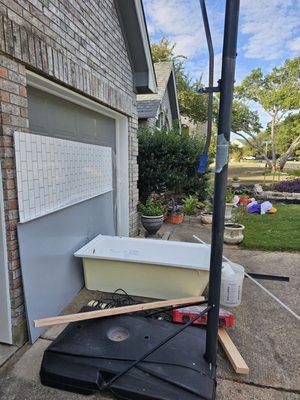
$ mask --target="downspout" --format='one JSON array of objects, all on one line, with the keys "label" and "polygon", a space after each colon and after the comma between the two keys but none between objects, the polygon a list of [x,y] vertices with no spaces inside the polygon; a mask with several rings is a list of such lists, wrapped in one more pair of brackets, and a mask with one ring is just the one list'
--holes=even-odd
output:
[{"label": "downspout", "polygon": [[225,199],[227,182],[228,162],[228,155],[230,139],[232,106],[237,45],[238,23],[240,0],[226,0],[226,8],[224,34],[222,62],[222,73],[220,85],[220,100],[218,126],[215,179],[214,194],[214,203],[210,268],[208,304],[211,308],[208,314],[208,323],[206,341],[206,349],[205,356],[210,365],[216,367],[217,342],[221,278],[224,227]]},{"label": "downspout", "polygon": [[212,130],[213,101],[213,95],[214,87],[213,89],[214,77],[214,53],[210,29],[208,19],[206,7],[205,0],[200,0],[200,3],[205,32],[207,43],[209,55],[209,84],[208,88],[203,89],[203,88],[198,91],[201,93],[208,93],[208,102],[207,125],[207,132],[205,144],[201,155],[199,164],[198,168],[198,172],[200,175],[204,173],[206,169],[208,156],[208,151],[210,146]]}]

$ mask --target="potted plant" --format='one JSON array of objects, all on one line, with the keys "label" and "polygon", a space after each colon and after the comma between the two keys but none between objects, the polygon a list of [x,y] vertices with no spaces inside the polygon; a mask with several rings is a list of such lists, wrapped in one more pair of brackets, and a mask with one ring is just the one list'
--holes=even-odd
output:
[{"label": "potted plant", "polygon": [[239,178],[237,176],[233,176],[232,181],[232,187],[236,189],[240,187]]},{"label": "potted plant", "polygon": [[234,214],[234,221],[226,223],[225,222],[224,229],[224,242],[228,244],[238,244],[242,242],[244,238],[243,232],[245,228],[246,227],[242,224],[240,222],[247,213],[247,209],[246,205],[242,204],[237,208],[237,209]]},{"label": "potted plant", "polygon": [[201,223],[205,225],[211,225],[212,223],[212,219],[213,215],[212,210],[212,204],[210,201],[206,200],[204,203],[204,211],[201,215]]},{"label": "potted plant", "polygon": [[226,192],[226,199],[225,216],[225,221],[230,221],[232,217],[232,210],[234,206],[233,202],[234,194],[232,190],[233,189],[228,188]]},{"label": "potted plant", "polygon": [[160,201],[156,201],[150,197],[149,197],[144,204],[142,203],[139,204],[138,209],[141,213],[141,222],[143,226],[149,235],[155,235],[162,225],[164,220],[163,215],[165,211],[165,207]]},{"label": "potted plant", "polygon": [[183,210],[184,214],[189,215],[193,215],[199,203],[198,198],[195,196],[189,195],[188,197],[183,200]]},{"label": "potted plant", "polygon": [[172,204],[170,208],[168,209],[167,216],[168,216],[167,221],[170,223],[176,224],[180,224],[183,222],[184,216],[183,212],[179,209],[177,203],[172,198]]},{"label": "potted plant", "polygon": [[225,223],[224,228],[224,242],[228,244],[238,244],[242,242],[244,238],[243,231],[245,228],[245,226],[241,224],[236,223],[232,222],[234,223]]}]

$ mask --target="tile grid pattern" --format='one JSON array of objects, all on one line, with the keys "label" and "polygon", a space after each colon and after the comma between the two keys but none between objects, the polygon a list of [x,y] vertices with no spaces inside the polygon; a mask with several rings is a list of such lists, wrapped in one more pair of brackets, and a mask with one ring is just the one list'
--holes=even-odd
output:
[{"label": "tile grid pattern", "polygon": [[49,213],[107,192],[112,190],[112,155],[111,148],[32,134],[25,135],[20,132],[15,132],[14,136],[15,142],[18,194],[18,199],[20,222],[25,222]]}]

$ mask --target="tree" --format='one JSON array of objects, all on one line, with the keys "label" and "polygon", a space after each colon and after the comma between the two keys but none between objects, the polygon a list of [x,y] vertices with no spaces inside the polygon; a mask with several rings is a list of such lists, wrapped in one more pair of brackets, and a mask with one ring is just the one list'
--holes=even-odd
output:
[{"label": "tree", "polygon": [[230,155],[233,160],[236,161],[240,162],[243,157],[244,153],[243,148],[236,144],[231,144],[230,147]]},{"label": "tree", "polygon": [[177,44],[173,44],[166,38],[162,38],[159,42],[155,43],[154,42],[151,46],[152,57],[153,63],[168,61],[173,61],[176,70],[182,70],[183,68],[183,62],[186,58],[185,56],[181,55],[175,56],[174,51],[175,45]]},{"label": "tree", "polygon": [[[300,133],[300,113],[289,115],[286,119],[279,123],[276,129],[276,148],[278,154],[284,154],[288,150],[292,143],[296,140]],[[268,136],[270,131],[269,126],[266,132]]]},{"label": "tree", "polygon": [[268,164],[274,172],[283,168],[288,158],[300,145],[300,132],[290,144],[286,151],[277,156],[278,152],[276,139],[278,126],[287,116],[290,113],[291,114],[300,109],[300,56],[293,59],[287,59],[282,67],[274,67],[270,73],[264,75],[261,68],[256,69],[251,72],[236,89],[236,95],[238,99],[253,101],[258,104],[260,104],[270,117],[270,122],[269,126],[271,150],[271,157],[269,158],[258,141],[255,135],[250,135],[252,146],[256,147],[264,156]]},{"label": "tree", "polygon": [[207,96],[203,95],[199,95],[198,90],[201,86],[201,82],[192,82],[191,78],[184,72],[184,60],[187,58],[183,55],[175,55],[174,51],[175,45],[170,42],[167,38],[163,38],[158,42],[151,45],[152,57],[154,63],[158,62],[171,61],[173,62],[175,71],[177,87],[179,107],[181,115],[187,116],[191,120],[196,123],[198,122],[202,123],[207,120]]}]

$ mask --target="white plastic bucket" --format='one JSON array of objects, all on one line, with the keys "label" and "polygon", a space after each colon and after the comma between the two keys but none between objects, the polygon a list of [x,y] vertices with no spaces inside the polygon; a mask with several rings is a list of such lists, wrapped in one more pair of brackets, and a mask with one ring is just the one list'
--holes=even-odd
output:
[{"label": "white plastic bucket", "polygon": [[244,275],[244,269],[240,264],[224,262],[222,265],[222,272],[221,287],[220,302],[222,306],[231,307],[235,307],[241,305],[242,295],[242,290]]}]

